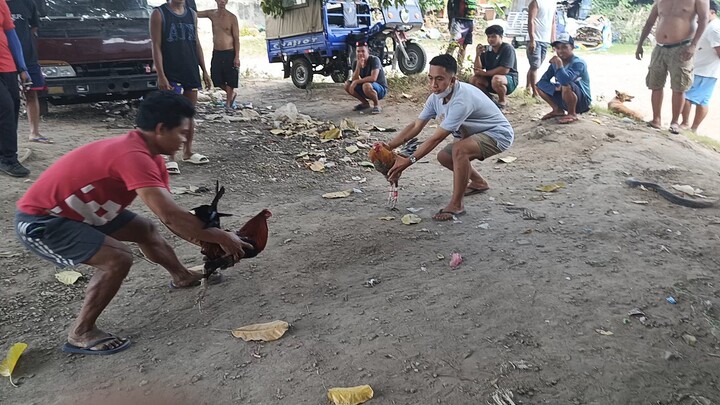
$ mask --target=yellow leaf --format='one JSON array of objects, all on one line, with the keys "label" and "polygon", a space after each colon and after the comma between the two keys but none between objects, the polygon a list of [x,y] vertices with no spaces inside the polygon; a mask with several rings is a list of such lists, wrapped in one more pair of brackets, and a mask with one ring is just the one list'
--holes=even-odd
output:
[{"label": "yellow leaf", "polygon": [[601,329],[595,329],[596,332],[601,335],[606,336],[610,336],[614,335],[614,333],[610,331],[608,331]]},{"label": "yellow leaf", "polygon": [[325,164],[321,162],[317,161],[316,161],[309,165],[309,166],[312,171],[319,172],[323,172],[325,169]]},{"label": "yellow leaf", "polygon": [[286,131],[282,129],[273,129],[269,131],[272,133],[270,134],[277,135],[284,134]]},{"label": "yellow leaf", "polygon": [[243,339],[245,341],[273,341],[278,339],[283,336],[290,326],[287,322],[278,320],[269,323],[255,324],[237,328],[232,331],[232,335],[237,338]]},{"label": "yellow leaf", "polygon": [[401,222],[406,225],[419,224],[422,220],[418,215],[414,214],[406,214],[401,218]]},{"label": "yellow leaf", "polygon": [[338,128],[333,128],[328,130],[321,133],[320,136],[321,139],[336,139],[340,138],[341,134],[341,130]]},{"label": "yellow leaf", "polygon": [[366,161],[362,161],[361,163],[360,161],[360,166],[364,167],[373,168],[374,168],[374,166],[372,162]]},{"label": "yellow leaf", "polygon": [[497,159],[497,162],[500,163],[511,163],[518,159],[516,158],[518,157],[509,156],[505,156],[507,157],[502,157]]},{"label": "yellow leaf", "polygon": [[83,275],[79,272],[70,270],[71,271],[64,271],[56,273],[55,276],[61,283],[68,285],[72,285]]},{"label": "yellow leaf", "polygon": [[565,188],[566,184],[562,182],[552,184],[548,185],[542,185],[537,188],[536,191],[547,192],[554,192],[561,188]]},{"label": "yellow leaf", "polygon": [[372,389],[368,384],[360,386],[345,388],[330,388],[328,391],[328,399],[336,405],[356,405],[361,404],[373,398],[374,393]]},{"label": "yellow leaf", "polygon": [[359,147],[355,145],[351,145],[345,148],[346,152],[351,153],[349,154],[353,154],[359,151]]},{"label": "yellow leaf", "polygon": [[342,191],[333,192],[327,193],[322,195],[323,198],[330,199],[346,198],[352,194],[352,190],[344,190]]},{"label": "yellow leaf", "polygon": [[29,346],[25,343],[15,343],[9,350],[7,355],[0,365],[0,376],[9,377],[11,385],[16,386],[12,380],[12,373],[20,357]]}]

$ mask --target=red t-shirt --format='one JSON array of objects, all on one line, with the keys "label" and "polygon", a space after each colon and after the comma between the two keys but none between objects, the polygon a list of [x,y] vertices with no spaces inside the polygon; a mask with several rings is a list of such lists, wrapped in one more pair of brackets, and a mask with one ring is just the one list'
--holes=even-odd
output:
[{"label": "red t-shirt", "polygon": [[10,30],[15,28],[14,25],[9,8],[5,0],[0,0],[0,73],[16,72],[17,68],[13,57],[10,51],[7,38],[5,31]]},{"label": "red t-shirt", "polygon": [[17,203],[18,210],[29,215],[52,215],[84,222],[94,226],[101,226],[112,220],[136,198],[136,189],[148,187],[159,187],[169,189],[169,178],[163,159],[160,155],[151,155],[146,144],[139,131],[131,131],[127,135],[94,142],[74,150],[65,155],[43,172],[38,179]]}]

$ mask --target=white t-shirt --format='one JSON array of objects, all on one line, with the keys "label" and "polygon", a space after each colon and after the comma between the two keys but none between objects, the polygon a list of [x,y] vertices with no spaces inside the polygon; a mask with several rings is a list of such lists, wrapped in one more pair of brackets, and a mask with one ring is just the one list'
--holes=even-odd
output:
[{"label": "white t-shirt", "polygon": [[549,43],[551,42],[553,19],[555,15],[557,7],[557,3],[556,0],[533,0],[537,2],[538,10],[537,15],[534,19],[535,26],[534,35],[535,41]]},{"label": "white t-shirt", "polygon": [[720,77],[720,58],[714,48],[720,46],[720,18],[716,18],[710,22],[703,33],[699,42],[694,61],[694,74],[700,76],[718,78]]},{"label": "white t-shirt", "polygon": [[435,118],[440,122],[439,126],[452,133],[455,138],[465,138],[474,134],[483,133],[494,139],[498,147],[502,152],[512,145],[514,138],[514,132],[509,122],[496,105],[489,99],[487,95],[473,85],[457,81],[448,104],[444,104],[443,99],[434,93],[429,96],[422,111],[418,118],[422,120],[429,120]]}]

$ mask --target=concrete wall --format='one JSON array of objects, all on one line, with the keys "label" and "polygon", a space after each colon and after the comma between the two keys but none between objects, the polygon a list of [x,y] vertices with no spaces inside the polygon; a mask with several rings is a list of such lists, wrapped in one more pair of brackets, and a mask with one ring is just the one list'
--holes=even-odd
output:
[{"label": "concrete wall", "polygon": [[[254,25],[265,26],[265,17],[260,7],[259,1],[255,0],[230,0],[226,8],[238,17],[241,26]],[[216,2],[213,0],[195,0],[199,10],[212,9],[216,8]],[[167,0],[148,0],[149,5],[158,6]]]}]

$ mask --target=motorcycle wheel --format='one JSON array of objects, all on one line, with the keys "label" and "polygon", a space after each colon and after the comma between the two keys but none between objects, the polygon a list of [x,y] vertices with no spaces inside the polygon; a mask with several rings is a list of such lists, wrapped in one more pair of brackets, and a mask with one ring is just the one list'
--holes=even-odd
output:
[{"label": "motorcycle wheel", "polygon": [[313,70],[310,61],[303,57],[292,60],[291,75],[292,81],[295,86],[301,89],[306,89],[313,79]]},{"label": "motorcycle wheel", "polygon": [[333,71],[330,76],[334,83],[343,83],[348,80],[349,76],[349,74],[347,71],[343,72],[339,71]]},{"label": "motorcycle wheel", "polygon": [[418,74],[424,70],[426,63],[426,55],[424,49],[419,44],[413,43],[409,43],[404,46],[408,57],[404,58],[401,52],[399,55],[398,65],[403,74],[408,75]]}]

